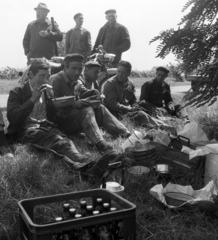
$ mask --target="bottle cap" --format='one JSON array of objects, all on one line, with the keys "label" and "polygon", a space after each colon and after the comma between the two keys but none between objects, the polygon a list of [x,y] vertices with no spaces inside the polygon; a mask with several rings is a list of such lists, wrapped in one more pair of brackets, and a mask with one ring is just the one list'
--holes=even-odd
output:
[{"label": "bottle cap", "polygon": [[81,206],[82,205],[86,205],[86,201],[80,201]]},{"label": "bottle cap", "polygon": [[98,215],[99,213],[99,211],[93,211],[93,215]]},{"label": "bottle cap", "polygon": [[76,213],[75,218],[81,218],[83,216],[81,214],[77,214]]},{"label": "bottle cap", "polygon": [[76,209],[74,208],[70,208],[69,211],[71,213],[75,213],[76,211]]},{"label": "bottle cap", "polygon": [[110,208],[110,211],[112,212],[118,210],[114,207]]},{"label": "bottle cap", "polygon": [[63,209],[64,208],[66,209],[70,207],[70,204],[68,203],[64,203],[63,205]]},{"label": "bottle cap", "polygon": [[92,210],[93,208],[93,206],[92,205],[88,205],[86,208],[88,209],[86,210]]},{"label": "bottle cap", "polygon": [[104,203],[103,206],[105,207],[109,207],[109,203]]},{"label": "bottle cap", "polygon": [[55,220],[57,222],[59,222],[63,220],[62,217],[56,217]]},{"label": "bottle cap", "polygon": [[98,202],[102,202],[102,198],[97,198],[97,202],[100,203]]}]

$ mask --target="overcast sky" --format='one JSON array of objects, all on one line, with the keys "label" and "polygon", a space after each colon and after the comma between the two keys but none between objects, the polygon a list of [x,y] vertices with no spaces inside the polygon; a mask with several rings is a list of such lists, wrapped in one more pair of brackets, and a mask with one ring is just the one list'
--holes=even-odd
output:
[{"label": "overcast sky", "polygon": [[[92,42],[93,46],[99,30],[106,22],[104,11],[110,8],[116,8],[118,17],[117,21],[127,27],[130,33],[131,41],[131,49],[124,53],[122,58],[131,62],[134,69],[143,70],[148,70],[155,66],[165,65],[170,62],[174,62],[174,57],[171,55],[163,60],[155,58],[157,43],[149,45],[149,41],[161,31],[171,28],[177,28],[177,25],[184,14],[181,11],[187,0],[77,0],[41,0],[47,5],[50,10],[48,17],[53,17],[58,24],[61,31],[67,31],[74,26],[73,16],[80,11],[84,14],[84,27],[91,31]],[[35,20],[35,11],[32,9],[38,5],[39,0],[1,0],[0,16],[1,22],[0,67],[10,66],[11,67],[24,67],[26,64],[26,57],[23,50],[22,41],[28,23]]]}]

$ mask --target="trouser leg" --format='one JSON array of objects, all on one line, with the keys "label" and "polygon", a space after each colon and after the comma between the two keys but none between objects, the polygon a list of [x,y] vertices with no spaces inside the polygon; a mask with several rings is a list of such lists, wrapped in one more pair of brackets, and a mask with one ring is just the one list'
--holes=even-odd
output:
[{"label": "trouser leg", "polygon": [[49,131],[42,130],[40,129],[35,129],[34,128],[25,130],[19,132],[19,138],[21,141],[37,145],[46,149],[44,150],[49,149],[53,150],[59,154],[67,156],[71,161],[70,163],[74,166],[75,169],[78,169],[88,164],[91,161],[88,161],[86,157],[80,154],[76,148],[73,142],[57,129],[53,128]]},{"label": "trouser leg", "polygon": [[113,116],[105,106],[101,105],[100,108],[96,109],[95,112],[96,119],[98,124],[108,131],[109,132],[113,134],[124,135],[128,133],[128,131],[124,125],[114,116]]},{"label": "trouser leg", "polygon": [[66,113],[64,118],[59,125],[61,130],[65,132],[67,134],[71,134],[75,133],[84,132],[91,143],[96,144],[100,141],[104,139],[103,138],[97,123],[96,120],[94,111],[91,107],[87,107],[85,108],[79,109],[75,109],[71,110],[67,115]]}]

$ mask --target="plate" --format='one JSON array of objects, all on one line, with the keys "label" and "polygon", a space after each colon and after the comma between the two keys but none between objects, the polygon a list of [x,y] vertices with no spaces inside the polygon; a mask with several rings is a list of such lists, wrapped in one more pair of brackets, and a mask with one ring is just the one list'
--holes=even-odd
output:
[{"label": "plate", "polygon": [[75,96],[63,96],[65,97],[61,97],[52,99],[52,101],[62,101],[71,99],[75,99]]},{"label": "plate", "polygon": [[148,144],[142,145],[142,146],[138,148],[134,148],[133,151],[134,152],[141,153],[142,152],[146,152],[152,150],[156,149],[155,148],[155,146],[149,143]]}]

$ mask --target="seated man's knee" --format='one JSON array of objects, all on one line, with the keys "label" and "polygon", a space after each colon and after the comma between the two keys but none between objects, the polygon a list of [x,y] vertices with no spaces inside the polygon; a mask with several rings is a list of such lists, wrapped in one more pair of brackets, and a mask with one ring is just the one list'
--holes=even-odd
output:
[{"label": "seated man's knee", "polygon": [[91,106],[87,106],[87,107],[81,109],[81,112],[84,116],[89,115],[94,115],[94,111],[92,107]]}]

